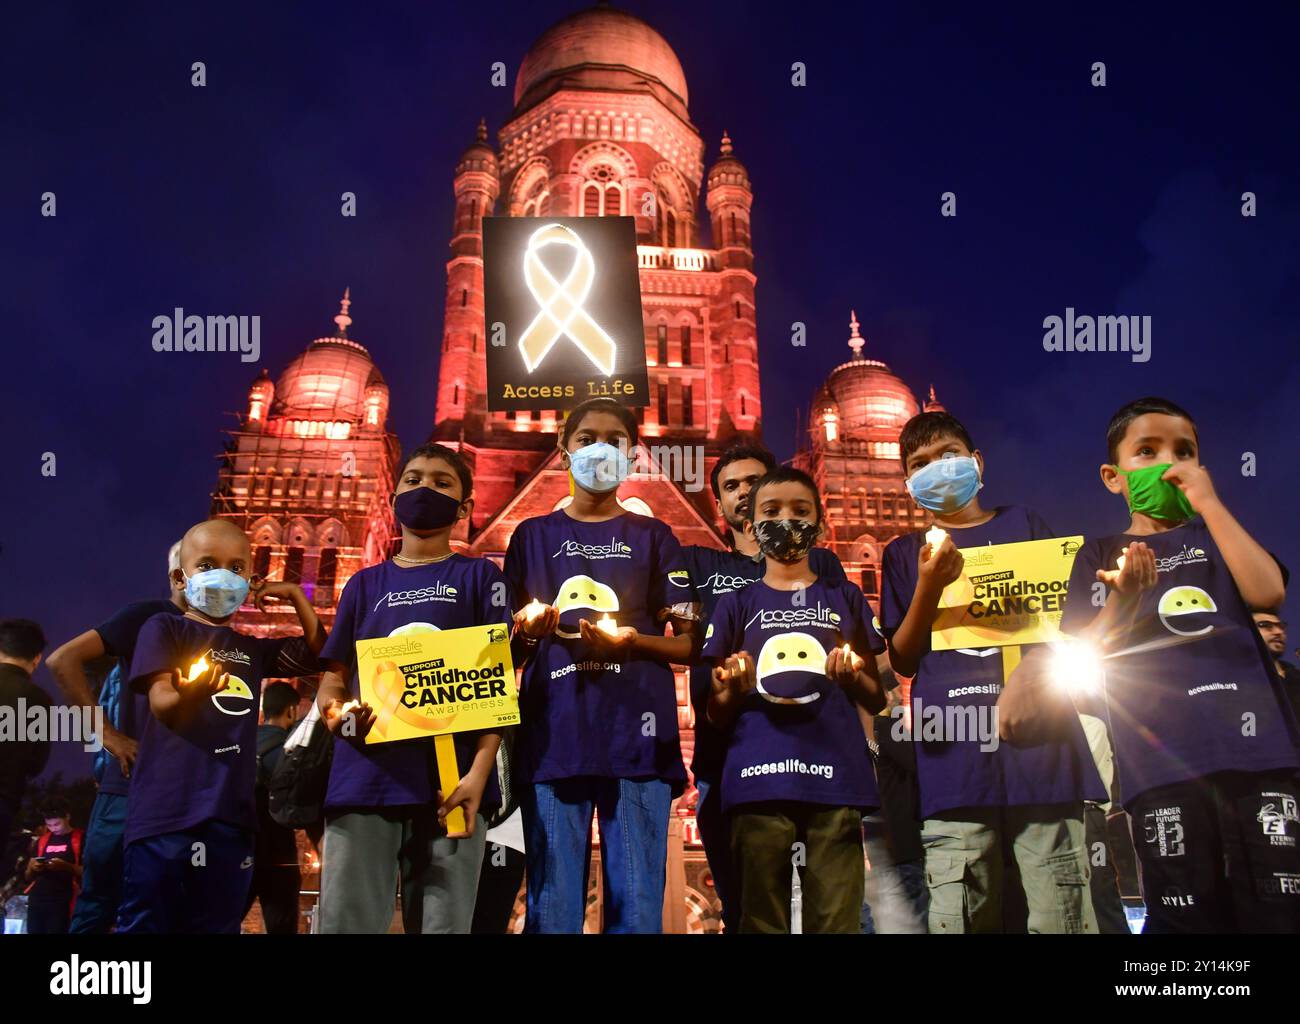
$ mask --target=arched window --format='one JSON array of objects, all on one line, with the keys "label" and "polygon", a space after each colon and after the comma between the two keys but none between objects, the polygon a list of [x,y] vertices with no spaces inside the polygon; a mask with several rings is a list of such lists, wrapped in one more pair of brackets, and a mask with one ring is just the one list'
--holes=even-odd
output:
[{"label": "arched window", "polygon": [[454,385],[453,396],[453,405],[460,405],[460,386],[458,383]]},{"label": "arched window", "polygon": [[522,216],[528,217],[535,216],[544,216],[548,214],[550,205],[549,201],[550,195],[548,181],[545,175],[537,178],[527,190],[522,208]]},{"label": "arched window", "polygon": [[581,190],[581,211],[583,216],[622,216],[624,212],[624,194],[622,186],[618,182],[618,175],[614,168],[606,164],[600,164],[591,168]]},{"label": "arched window", "polygon": [[690,366],[692,361],[691,344],[691,326],[689,324],[681,326],[681,361],[683,366]]},{"label": "arched window", "polygon": [[314,603],[320,606],[331,606],[334,602],[334,590],[337,572],[337,549],[330,547],[321,550],[314,596]]}]

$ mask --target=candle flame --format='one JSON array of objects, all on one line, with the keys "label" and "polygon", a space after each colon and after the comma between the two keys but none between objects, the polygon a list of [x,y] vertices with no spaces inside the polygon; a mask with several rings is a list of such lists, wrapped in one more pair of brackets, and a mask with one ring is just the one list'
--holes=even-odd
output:
[{"label": "candle flame", "polygon": [[597,621],[597,627],[602,630],[611,635],[615,634],[617,630],[617,623],[610,615],[604,615]]},{"label": "candle flame", "polygon": [[340,709],[339,714],[341,718],[354,709],[359,707],[361,702],[356,699],[351,699],[344,703]]},{"label": "candle flame", "polygon": [[209,670],[210,666],[206,659],[205,655],[201,655],[199,659],[191,665],[187,677],[187,681],[193,681],[198,678]]},{"label": "candle flame", "polygon": [[938,549],[948,535],[946,531],[936,526],[932,526],[925,534],[926,541],[931,545],[932,553]]},{"label": "candle flame", "polygon": [[534,598],[524,609],[525,621],[531,623],[541,616],[546,606]]},{"label": "candle flame", "polygon": [[1118,569],[1122,571],[1126,563],[1126,554],[1120,554],[1117,560],[1117,565]]}]

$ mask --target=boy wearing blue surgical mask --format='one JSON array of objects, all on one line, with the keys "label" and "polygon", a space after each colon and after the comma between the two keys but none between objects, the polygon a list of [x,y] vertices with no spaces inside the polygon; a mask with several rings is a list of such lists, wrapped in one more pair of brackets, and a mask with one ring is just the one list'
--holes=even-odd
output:
[{"label": "boy wearing blue surgical mask", "polygon": [[[1105,656],[1104,691],[1114,743],[1120,793],[1129,814],[1147,907],[1144,933],[1296,933],[1300,928],[1300,795],[1296,783],[1296,726],[1249,609],[1276,606],[1285,599],[1285,570],[1227,510],[1203,464],[1197,427],[1186,410],[1163,398],[1146,396],[1117,410],[1107,429],[1108,461],[1099,470],[1104,487],[1126,500],[1131,519],[1124,533],[1087,540],[1077,554],[1060,629],[1089,641]],[[1034,704],[1060,718],[1060,703],[1042,699],[1043,668],[1026,659],[1008,685],[1002,725],[1011,738],[1032,721]]]},{"label": "boy wearing blue surgical mask", "polygon": [[[140,629],[128,677],[129,687],[147,695],[152,714],[145,718],[130,788],[124,838],[124,877],[118,931],[145,933],[238,933],[252,876],[256,762],[257,700],[263,679],[312,674],[326,633],[299,585],[251,579],[251,551],[247,535],[229,520],[213,519],[194,526],[183,536],[175,582],[185,584],[185,615],[159,613]],[[250,596],[260,610],[267,599],[293,603],[304,635],[277,639],[256,637],[233,630],[231,620]]]},{"label": "boy wearing blue surgical mask", "polygon": [[[520,522],[511,539],[503,567],[522,609],[514,621],[532,649],[524,672],[515,767],[526,780],[521,806],[527,840],[527,932],[581,932],[585,918],[592,815],[599,818],[604,889],[604,929],[608,932],[656,932],[661,931],[670,802],[684,790],[686,777],[680,749],[673,663],[687,664],[692,656],[693,591],[680,546],[665,522],[624,510],[618,489],[628,475],[638,436],[636,415],[612,399],[592,399],[570,410],[559,440],[559,464],[572,473],[573,499],[555,512]],[[672,621],[673,636],[663,635],[664,618]]]},{"label": "boy wearing blue surgical mask", "polygon": [[895,674],[912,678],[912,737],[917,743],[917,770],[931,933],[1001,932],[1005,847],[1014,852],[1029,912],[1028,931],[1042,933],[1096,932],[1095,916],[1089,896],[1083,801],[1106,799],[1077,717],[1044,743],[1022,749],[998,742],[996,704],[1004,676],[999,648],[931,651],[930,632],[944,588],[960,576],[964,563],[959,547],[1019,542],[1055,536],[1034,511],[1013,505],[984,510],[978,501],[985,461],[962,424],[948,413],[932,412],[912,417],[900,432],[900,451],[912,500],[935,516],[936,525],[948,533],[936,549],[920,530],[894,539],[884,550],[881,617]]}]

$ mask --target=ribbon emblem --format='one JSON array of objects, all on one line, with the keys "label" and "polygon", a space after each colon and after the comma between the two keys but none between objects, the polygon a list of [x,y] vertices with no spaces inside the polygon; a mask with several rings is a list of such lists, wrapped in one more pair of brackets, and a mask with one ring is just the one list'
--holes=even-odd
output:
[{"label": "ribbon emblem", "polygon": [[375,709],[376,720],[372,729],[380,736],[386,736],[390,720],[395,718],[410,726],[430,732],[446,728],[456,719],[456,712],[440,717],[427,716],[407,707],[401,703],[401,698],[406,689],[404,676],[394,661],[384,661],[375,666],[373,684],[378,705]]},{"label": "ribbon emblem", "polygon": [[[607,376],[614,373],[615,343],[583,307],[595,278],[595,265],[593,257],[578,235],[565,225],[550,224],[533,232],[524,255],[524,280],[539,307],[539,312],[520,337],[519,347],[528,371],[532,372],[561,338],[567,336]],[[542,262],[539,251],[549,245],[563,245],[575,250],[575,260],[563,282],[558,282]]]}]

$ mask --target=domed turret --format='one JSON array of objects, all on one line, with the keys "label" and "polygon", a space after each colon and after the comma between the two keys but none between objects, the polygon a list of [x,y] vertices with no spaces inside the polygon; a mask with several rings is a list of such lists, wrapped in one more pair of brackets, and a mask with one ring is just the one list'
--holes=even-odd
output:
[{"label": "domed turret", "polygon": [[834,368],[813,400],[810,426],[821,433],[827,443],[849,438],[896,444],[900,428],[919,411],[917,400],[905,383],[893,374],[884,362],[863,358],[861,353],[865,343],[859,332],[860,325],[854,312],[850,320],[851,334],[848,343],[854,358]]},{"label": "domed turret", "polygon": [[264,366],[258,376],[250,387],[248,395],[248,405],[247,418],[250,423],[261,423],[265,421],[275,393],[275,384],[270,378],[268,371]]},{"label": "domed turret", "polygon": [[379,393],[371,389],[382,388],[386,403],[387,387],[380,372],[363,346],[346,336],[352,320],[348,312],[351,304],[349,289],[342,300],[340,312],[334,319],[337,326],[336,335],[316,339],[311,346],[288,364],[275,386],[274,415],[288,419],[360,424],[366,420],[368,397]]},{"label": "domed turret", "polygon": [[687,116],[688,92],[685,76],[679,60],[669,44],[655,29],[632,14],[601,4],[569,16],[548,29],[526,53],[516,77],[514,98],[516,116],[560,88],[641,89],[655,94],[685,120]]},{"label": "domed turret", "polygon": [[947,412],[946,407],[940,403],[937,398],[934,386],[930,385],[928,397],[923,406],[923,411],[927,413],[934,412]]}]

